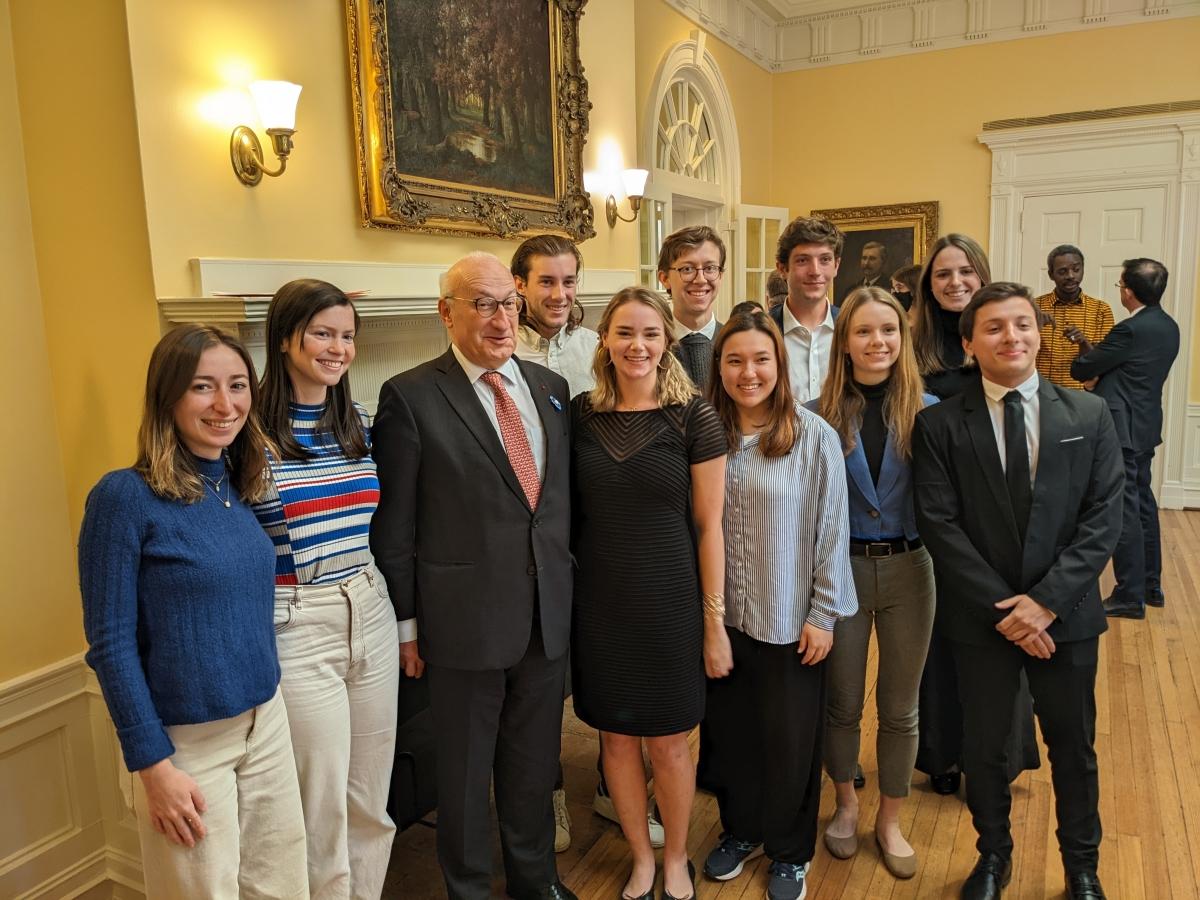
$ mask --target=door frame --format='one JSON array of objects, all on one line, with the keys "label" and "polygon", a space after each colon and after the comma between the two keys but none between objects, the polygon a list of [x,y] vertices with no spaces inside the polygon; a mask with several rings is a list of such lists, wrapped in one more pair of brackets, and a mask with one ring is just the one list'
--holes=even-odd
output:
[{"label": "door frame", "polygon": [[1166,191],[1163,262],[1171,274],[1161,305],[1177,320],[1181,334],[1180,354],[1164,387],[1164,432],[1160,505],[1167,508],[1200,507],[1200,427],[1189,427],[1188,402],[1192,358],[1193,310],[1197,296],[1197,269],[1200,257],[1200,114],[1190,113],[1092,121],[982,132],[976,138],[992,152],[989,251],[994,277],[1007,280],[1019,276],[1022,213],[1025,197],[1132,187],[1162,186]]}]

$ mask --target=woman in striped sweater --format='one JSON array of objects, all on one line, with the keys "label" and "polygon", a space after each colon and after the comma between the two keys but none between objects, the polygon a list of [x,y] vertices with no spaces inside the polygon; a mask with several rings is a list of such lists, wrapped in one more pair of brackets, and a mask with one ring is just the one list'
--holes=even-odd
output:
[{"label": "woman in striped sweater", "polygon": [[271,301],[266,322],[267,361],[261,387],[264,427],[281,451],[271,462],[272,489],[254,511],[275,546],[275,624],[284,698],[288,711],[306,824],[311,898],[378,898],[381,894],[395,828],[386,810],[395,741],[399,663],[397,627],[385,584],[369,550],[369,526],[380,495],[366,411],[352,401],[346,373],[354,359],[359,316],[343,292],[327,282],[303,278],[282,286]]}]

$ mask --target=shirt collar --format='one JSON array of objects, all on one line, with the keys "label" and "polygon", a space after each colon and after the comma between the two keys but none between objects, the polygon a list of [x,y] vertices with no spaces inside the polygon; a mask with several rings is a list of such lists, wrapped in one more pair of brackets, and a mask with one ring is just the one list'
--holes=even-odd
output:
[{"label": "shirt collar", "polygon": [[674,332],[677,340],[681,340],[688,335],[694,333],[700,334],[709,340],[713,340],[716,329],[716,319],[715,314],[710,308],[710,317],[707,323],[695,332],[678,320],[675,321]]},{"label": "shirt collar", "polygon": [[533,348],[541,350],[553,345],[561,347],[566,338],[566,327],[562,328],[552,337],[548,339],[544,337],[534,328],[528,325],[520,325],[518,329],[518,339],[527,346]]},{"label": "shirt collar", "polygon": [[1053,305],[1058,306],[1069,306],[1082,305],[1086,295],[1081,291],[1075,300],[1068,301],[1061,299],[1056,291],[1052,291]]},{"label": "shirt collar", "polygon": [[[1003,403],[1005,395],[1012,389],[993,382],[985,377],[981,377],[982,385],[986,396],[991,400],[997,403]],[[1027,380],[1015,387],[1020,393],[1024,402],[1028,402],[1037,394],[1040,383],[1038,372],[1034,371]]]},{"label": "shirt collar", "polygon": [[483,374],[489,371],[498,371],[507,383],[514,386],[518,384],[518,372],[515,361],[511,356],[503,365],[493,370],[483,368],[468,360],[456,345],[451,344],[451,349],[453,353],[472,385],[476,384]]},{"label": "shirt collar", "polygon": [[[791,311],[789,306],[785,300],[783,307],[783,333],[787,334],[793,330],[799,328],[807,328],[799,322]],[[818,329],[827,329],[831,331],[834,329],[834,321],[831,304],[826,299],[826,314]]]}]

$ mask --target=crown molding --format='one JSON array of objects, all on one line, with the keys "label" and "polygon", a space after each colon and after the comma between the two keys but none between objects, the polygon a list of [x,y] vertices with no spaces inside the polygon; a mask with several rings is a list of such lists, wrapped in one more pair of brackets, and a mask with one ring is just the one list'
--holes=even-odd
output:
[{"label": "crown molding", "polygon": [[775,19],[752,0],[662,0],[670,6],[769,72],[786,72],[1036,36],[1139,23],[1162,18],[1179,18],[1200,15],[1200,0],[1057,0],[1053,4],[1045,0],[881,0],[856,3],[851,0],[771,0],[771,9],[778,14],[801,8],[802,14]]}]

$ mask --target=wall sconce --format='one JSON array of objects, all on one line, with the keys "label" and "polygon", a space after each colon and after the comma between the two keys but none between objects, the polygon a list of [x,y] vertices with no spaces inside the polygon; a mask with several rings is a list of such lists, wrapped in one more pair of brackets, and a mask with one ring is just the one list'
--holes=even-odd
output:
[{"label": "wall sconce", "polygon": [[264,175],[276,177],[282,174],[293,146],[292,137],[295,132],[295,113],[301,86],[286,81],[256,81],[247,86],[270,140],[280,166],[274,172],[266,168],[261,144],[253,129],[244,125],[237,126],[231,135],[230,152],[233,168],[239,180],[246,185],[257,185]]},{"label": "wall sconce", "polygon": [[619,179],[630,205],[632,216],[628,219],[618,213],[618,202],[613,188],[614,176],[602,173],[585,173],[585,189],[590,193],[606,193],[606,218],[610,228],[615,227],[617,220],[628,222],[636,221],[644,194],[645,185],[649,175],[648,169],[627,169],[619,172]]}]

